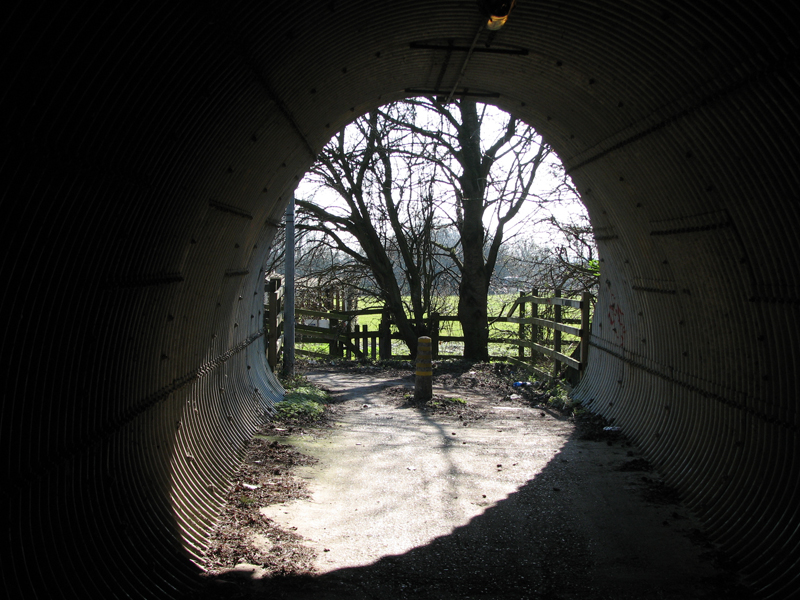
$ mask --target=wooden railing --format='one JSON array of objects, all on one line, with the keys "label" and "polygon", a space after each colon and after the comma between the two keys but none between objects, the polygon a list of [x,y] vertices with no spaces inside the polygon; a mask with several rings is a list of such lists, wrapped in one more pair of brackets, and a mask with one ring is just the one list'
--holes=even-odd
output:
[{"label": "wooden railing", "polygon": [[272,277],[265,284],[265,298],[264,325],[266,338],[267,354],[267,360],[270,367],[274,372],[278,362],[282,344],[282,337],[284,317],[283,304],[283,295],[284,289],[282,285],[282,279],[279,277]]},{"label": "wooden railing", "polygon": [[[579,300],[561,297],[561,290],[555,290],[553,297],[540,297],[534,289],[530,294],[521,293],[504,316],[489,317],[490,324],[513,323],[519,326],[515,336],[490,337],[489,343],[509,345],[517,348],[517,356],[491,356],[527,366],[545,377],[557,377],[563,365],[575,370],[579,375],[583,372],[588,358],[589,318],[591,298],[587,292]],[[410,355],[393,353],[392,340],[403,339],[393,328],[393,323],[384,309],[326,311],[295,309],[297,343],[314,342],[327,345],[327,352],[296,349],[297,355],[328,358],[387,359],[393,358],[408,359]],[[282,291],[279,280],[270,280],[267,295],[269,301],[265,311],[265,326],[268,333],[268,361],[273,370],[278,358],[283,318],[279,308]],[[430,324],[433,358],[450,358],[460,356],[439,352],[443,343],[464,341],[463,336],[443,335],[441,330],[450,322],[458,321],[457,317],[431,313]],[[366,325],[357,325],[358,316],[383,315],[377,330],[369,331]],[[536,366],[543,355],[552,360],[551,373],[546,373]],[[564,353],[564,334],[570,336],[577,345],[574,352]],[[311,319],[327,321],[327,326],[302,324]],[[564,315],[564,308],[571,310],[572,315]]]},{"label": "wooden railing", "polygon": [[[543,375],[553,377],[559,375],[560,363],[575,370],[581,376],[587,363],[590,331],[591,294],[584,292],[579,300],[561,297],[561,290],[555,290],[553,297],[539,297],[537,291],[533,290],[529,296],[521,292],[519,297],[512,306],[509,313],[513,313],[515,309],[519,309],[519,317],[510,316],[505,318],[506,322],[516,323],[520,326],[518,338],[504,341],[518,347],[518,356],[513,362],[526,364]],[[562,352],[562,334],[572,335],[578,339],[577,351],[568,356]],[[541,353],[553,360],[552,374],[543,373],[535,366]],[[545,338],[540,334],[543,327],[552,330],[552,348],[539,343]],[[539,309],[541,305],[553,307],[552,319],[540,318]],[[580,310],[580,318],[564,318],[563,311],[564,307]],[[531,305],[530,316],[527,316],[527,305]],[[526,356],[526,348],[530,349],[530,357]],[[530,331],[530,337],[525,340],[527,331]],[[525,329],[526,324],[530,326],[529,330]],[[573,327],[577,323],[581,327]]]}]

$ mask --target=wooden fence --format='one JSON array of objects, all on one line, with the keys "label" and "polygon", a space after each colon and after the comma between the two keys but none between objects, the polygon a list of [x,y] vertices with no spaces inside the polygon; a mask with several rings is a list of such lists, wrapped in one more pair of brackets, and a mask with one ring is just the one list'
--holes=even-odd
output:
[{"label": "wooden fence", "polygon": [[[492,358],[508,360],[535,370],[542,376],[552,377],[558,375],[563,365],[580,374],[585,368],[587,358],[591,296],[585,292],[579,300],[562,297],[559,289],[550,297],[542,297],[534,290],[529,294],[521,293],[504,316],[489,317],[490,323],[515,323],[518,327],[516,336],[490,337],[489,344],[504,344],[517,348],[517,356],[492,356]],[[314,342],[327,345],[327,352],[314,352],[297,348],[296,355],[326,358],[388,359],[392,358],[409,359],[409,355],[392,353],[392,340],[402,339],[395,330],[389,315],[384,309],[326,311],[295,309],[297,343]],[[279,354],[283,318],[280,303],[282,290],[279,279],[268,282],[267,297],[268,303],[265,309],[265,327],[268,334],[268,362],[274,370]],[[430,325],[433,358],[455,358],[461,355],[440,353],[441,345],[450,342],[463,342],[463,336],[442,335],[442,330],[448,322],[458,321],[457,317],[432,313]],[[382,315],[379,327],[370,332],[366,325],[358,325],[358,316]],[[564,354],[563,334],[574,336],[578,344],[574,352]],[[551,373],[543,372],[536,366],[542,355],[553,360]],[[579,311],[579,318],[563,315],[564,307]],[[307,323],[316,320],[317,325]]]},{"label": "wooden fence", "polygon": [[284,289],[281,277],[272,277],[265,284],[264,327],[266,336],[267,360],[270,367],[274,372],[276,368],[282,345],[283,321],[284,323],[283,296]]},{"label": "wooden fence", "polygon": [[[580,300],[561,297],[561,290],[554,290],[553,297],[540,297],[534,289],[529,296],[521,292],[509,312],[513,313],[518,307],[519,317],[507,316],[506,322],[517,323],[519,327],[517,339],[504,341],[518,347],[518,357],[511,362],[526,364],[543,376],[556,377],[559,373],[561,364],[573,369],[581,376],[587,363],[590,331],[590,319],[591,295],[587,292],[582,293]],[[576,350],[569,355],[563,353],[562,335],[566,333],[579,339]],[[535,366],[538,361],[538,356],[543,354],[553,360],[552,373],[543,373]],[[552,330],[552,347],[543,345],[542,328]],[[541,318],[539,306],[553,306],[552,319]],[[579,318],[565,318],[562,311],[565,307],[579,310]],[[530,357],[526,356],[526,348],[530,350]],[[530,313],[527,309],[530,304]]]}]

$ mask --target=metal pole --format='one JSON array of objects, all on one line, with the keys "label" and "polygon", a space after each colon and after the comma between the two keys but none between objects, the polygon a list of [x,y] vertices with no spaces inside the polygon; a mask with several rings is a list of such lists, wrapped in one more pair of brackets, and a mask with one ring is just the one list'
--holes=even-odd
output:
[{"label": "metal pole", "polygon": [[283,371],[284,376],[289,377],[294,375],[295,359],[295,260],[295,200],[293,196],[286,210],[286,232],[285,273],[284,303],[285,307],[284,326],[284,348]]}]

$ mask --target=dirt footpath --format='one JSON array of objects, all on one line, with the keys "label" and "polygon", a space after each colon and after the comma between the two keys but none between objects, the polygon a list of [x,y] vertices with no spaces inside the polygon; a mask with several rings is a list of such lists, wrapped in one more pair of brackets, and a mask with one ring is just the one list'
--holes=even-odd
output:
[{"label": "dirt footpath", "polygon": [[259,514],[272,525],[299,535],[309,552],[313,575],[259,578],[259,569],[240,565],[239,574],[253,578],[247,591],[237,586],[237,598],[269,592],[275,598],[426,598],[673,599],[749,597],[714,548],[706,542],[697,523],[629,442],[612,436],[581,435],[574,422],[558,413],[498,393],[495,387],[459,385],[459,380],[441,380],[433,389],[442,401],[438,410],[423,410],[410,404],[406,394],[413,390],[413,375],[398,373],[387,380],[383,373],[323,371],[307,372],[308,379],[334,392],[339,411],[327,434],[284,437],[303,454],[317,460],[294,473],[307,483],[310,497],[262,507]]}]

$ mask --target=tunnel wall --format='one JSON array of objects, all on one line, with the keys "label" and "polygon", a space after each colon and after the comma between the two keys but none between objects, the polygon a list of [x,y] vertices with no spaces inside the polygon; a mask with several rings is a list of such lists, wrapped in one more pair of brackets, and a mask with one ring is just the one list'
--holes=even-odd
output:
[{"label": "tunnel wall", "polygon": [[[437,85],[454,86],[465,55],[411,47],[411,42],[471,43],[480,19],[472,1],[308,2],[297,12],[275,2],[86,4],[55,9],[21,2],[2,21],[2,282],[2,441],[5,535],[13,558],[2,565],[3,586],[10,596],[73,597],[96,591],[105,596],[181,597],[196,587],[196,565],[243,445],[283,392],[264,364],[261,298],[265,264],[277,224],[296,183],[330,135],[365,110]],[[602,285],[593,326],[590,365],[575,397],[622,426],[688,501],[761,597],[788,597],[798,591],[798,426],[796,385],[799,282],[796,229],[798,205],[798,22],[775,3],[620,2],[520,2],[505,28],[480,44],[524,53],[474,52],[457,84],[532,123],[559,152],[588,209],[602,257]]]}]

